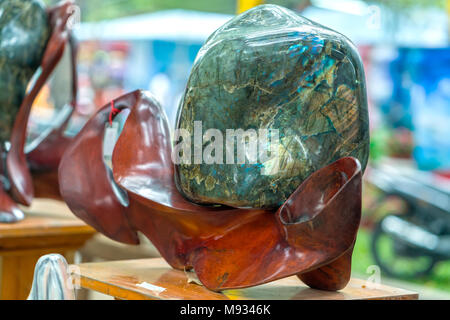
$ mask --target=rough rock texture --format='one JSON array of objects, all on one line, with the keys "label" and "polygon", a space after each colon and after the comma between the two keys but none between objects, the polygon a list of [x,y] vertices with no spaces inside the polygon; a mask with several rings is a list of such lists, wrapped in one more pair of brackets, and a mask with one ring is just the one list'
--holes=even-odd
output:
[{"label": "rough rock texture", "polygon": [[50,31],[47,14],[43,3],[38,0],[10,0],[6,1],[0,1],[0,143],[8,140],[13,126],[15,117],[18,111],[25,94],[27,86],[29,82],[39,65],[49,37]]},{"label": "rough rock texture", "polygon": [[[223,164],[194,163],[194,152],[192,147],[191,164],[180,164],[176,166],[176,181],[181,192],[190,200],[198,203],[223,204],[236,207],[271,208],[279,206],[311,173],[344,156],[352,156],[359,159],[364,170],[367,163],[369,148],[368,116],[365,83],[362,62],[353,44],[342,35],[304,18],[289,10],[275,5],[263,5],[252,9],[234,18],[211,35],[201,49],[194,64],[180,107],[176,127],[190,131],[194,142],[194,121],[202,121],[202,134],[212,127],[223,133]],[[275,150],[279,160],[260,161],[247,156],[245,164],[238,163],[226,165],[226,129],[279,129],[279,142]],[[213,139],[203,139],[203,150],[212,143]],[[260,150],[267,150],[270,144],[266,143]],[[237,153],[237,142],[231,152]]]}]

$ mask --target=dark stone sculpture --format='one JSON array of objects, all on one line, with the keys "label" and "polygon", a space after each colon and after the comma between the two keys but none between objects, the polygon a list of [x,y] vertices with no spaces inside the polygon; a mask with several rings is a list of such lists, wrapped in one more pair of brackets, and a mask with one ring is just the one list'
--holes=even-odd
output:
[{"label": "dark stone sculpture", "polygon": [[[345,156],[352,156],[359,159],[364,170],[367,162],[369,149],[368,116],[364,75],[361,60],[353,44],[341,34],[306,19],[287,9],[273,5],[263,5],[252,9],[234,18],[212,34],[201,49],[193,67],[179,112],[177,128],[187,130],[194,142],[194,121],[201,121],[201,136],[211,128],[218,129],[223,136],[223,145],[228,137],[226,130],[233,129],[253,130],[258,135],[260,129],[279,130],[279,143],[275,150],[279,159],[266,160],[245,158],[245,163],[238,162],[236,145],[230,151],[235,157],[233,163],[228,163],[225,151],[219,158],[220,164],[195,163],[193,149],[190,164],[179,164],[176,169],[177,181],[181,192],[189,199],[198,203],[214,204],[218,203],[236,207],[275,208],[281,205],[298,186],[313,172]],[[258,146],[260,152],[267,152],[271,146],[267,143]],[[204,153],[210,141],[204,138],[202,143]],[[256,143],[254,134],[249,141]]]},{"label": "dark stone sculpture", "polygon": [[121,112],[130,111],[129,115],[112,154],[112,169],[105,164],[103,152],[103,141],[111,109],[109,104],[100,109],[90,120],[70,144],[64,154],[59,167],[60,193],[73,213],[100,232],[115,240],[130,244],[138,244],[137,230],[141,232],[150,239],[165,260],[174,268],[181,270],[194,269],[200,281],[208,288],[215,291],[253,286],[296,274],[304,282],[315,289],[338,290],[345,287],[350,278],[352,253],[361,214],[361,166],[357,159],[350,157],[343,158],[315,172],[299,186],[283,205],[275,210],[251,209],[239,209],[223,206],[201,206],[186,200],[177,189],[174,179],[174,166],[171,160],[172,150],[169,127],[163,109],[145,92],[135,91],[114,99],[114,106]]},{"label": "dark stone sculpture", "polygon": [[41,0],[10,0],[0,2],[0,115],[0,144],[9,141],[15,119],[20,106],[24,98],[28,83],[39,66],[50,34],[50,27],[46,9]]},{"label": "dark stone sculpture", "polygon": [[[76,87],[75,56],[74,45],[71,46],[72,68],[72,99],[67,116],[59,127],[51,129],[39,144],[25,154],[25,148],[28,122],[33,102],[60,60],[70,37],[68,21],[73,12],[69,9],[73,5],[73,1],[64,1],[51,8],[45,9],[41,2],[32,0],[18,1],[0,1],[0,63],[2,67],[0,71],[0,113],[0,177],[0,222],[15,222],[24,218],[23,213],[16,204],[30,205],[34,195],[60,199],[57,177],[57,170],[60,159],[69,139],[63,134],[76,103]],[[10,145],[9,150],[6,146],[7,141]],[[41,71],[35,73],[39,66]]]},{"label": "dark stone sculpture", "polygon": [[[295,274],[306,284],[316,289],[337,290],[345,287],[350,278],[351,258],[361,215],[361,176],[367,160],[368,142],[367,108],[362,67],[355,49],[343,36],[306,20],[285,9],[275,6],[260,6],[237,17],[214,33],[201,50],[194,66],[180,110],[178,126],[176,145],[172,145],[170,129],[163,109],[148,93],[138,90],[119,97],[97,111],[66,149],[59,167],[60,193],[74,214],[110,238],[129,244],[138,244],[137,230],[145,233],[171,267],[182,270],[193,269],[204,286],[215,291],[258,285]],[[250,129],[268,128],[280,130],[281,163],[279,172],[273,171],[273,163],[222,165],[204,162],[189,164],[205,146],[216,159],[220,148],[207,148],[218,143],[220,134],[229,129]],[[106,146],[112,150],[111,165],[105,162],[104,143],[113,127],[107,123],[119,114],[122,120],[126,119],[117,141]],[[195,146],[196,120],[202,121],[201,138],[207,129],[218,129],[211,134],[214,138]],[[237,147],[225,149],[232,155],[239,153]],[[252,158],[251,154],[245,150],[244,156]],[[262,144],[264,150],[273,144]],[[213,205],[201,205],[195,202],[209,203]]]}]

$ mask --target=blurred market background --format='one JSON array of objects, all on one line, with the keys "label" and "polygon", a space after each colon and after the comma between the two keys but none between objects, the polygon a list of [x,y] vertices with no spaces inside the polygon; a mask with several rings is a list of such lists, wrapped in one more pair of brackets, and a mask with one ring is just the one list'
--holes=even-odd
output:
[{"label": "blurred market background", "polygon": [[[371,149],[369,166],[364,176],[363,219],[353,259],[353,271],[357,277],[390,283],[430,293],[424,297],[450,298],[450,22],[450,0],[280,0],[264,2],[279,4],[292,9],[304,16],[344,34],[356,44],[364,61],[368,92],[371,134]],[[254,0],[77,0],[77,17],[82,22],[73,28],[77,44],[78,100],[77,115],[70,125],[68,134],[76,134],[94,111],[119,95],[138,88],[150,90],[162,104],[173,126],[179,99],[185,86],[192,64],[201,45],[212,32],[239,12],[263,2]],[[66,59],[55,74],[47,90],[43,90],[33,110],[32,132],[40,132],[54,122],[60,101],[69,98],[61,91],[69,69],[70,59]],[[46,0],[47,5],[57,2]]]}]

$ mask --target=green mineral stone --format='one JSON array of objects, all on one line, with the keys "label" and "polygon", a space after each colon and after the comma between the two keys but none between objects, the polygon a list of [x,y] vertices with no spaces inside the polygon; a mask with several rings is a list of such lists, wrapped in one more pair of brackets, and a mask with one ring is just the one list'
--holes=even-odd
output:
[{"label": "green mineral stone", "polygon": [[[282,204],[299,185],[313,172],[347,155],[358,158],[364,170],[368,159],[369,145],[368,110],[363,65],[355,47],[346,37],[280,6],[262,4],[234,18],[213,33],[202,47],[195,61],[177,116],[177,129],[185,129],[188,135],[176,140],[174,150],[181,160],[176,160],[176,180],[180,192],[191,201],[206,204],[222,204],[236,207],[275,208]],[[227,136],[227,129],[242,129],[241,134]],[[192,147],[181,149],[182,142],[188,143],[190,138]],[[258,149],[255,157],[255,143]],[[267,129],[269,133],[258,130]]]},{"label": "green mineral stone", "polygon": [[50,28],[45,7],[41,1],[37,0],[0,0],[0,144],[9,140],[15,118],[26,92],[28,83],[39,66],[50,34]]}]

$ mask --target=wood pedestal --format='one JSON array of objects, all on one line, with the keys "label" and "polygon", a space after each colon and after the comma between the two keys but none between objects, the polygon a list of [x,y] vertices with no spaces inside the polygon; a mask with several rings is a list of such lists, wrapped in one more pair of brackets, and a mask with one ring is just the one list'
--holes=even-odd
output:
[{"label": "wood pedestal", "polygon": [[[80,220],[71,215],[66,205],[54,205],[49,211],[62,210],[59,216],[52,212],[39,214],[35,212],[26,212],[26,218],[22,221],[12,224],[0,224],[0,299],[26,299],[30,291],[36,262],[43,255],[51,253],[59,253],[66,257],[69,263],[73,262],[74,253],[90,238],[95,234],[95,230]],[[40,212],[45,211],[45,202],[40,204]]]},{"label": "wood pedestal", "polygon": [[351,279],[346,288],[337,292],[325,291],[310,289],[295,276],[286,278],[263,285],[239,290],[226,290],[220,293],[211,291],[202,286],[190,281],[194,274],[172,269],[162,258],[153,258],[151,259],[125,260],[120,261],[85,263],[78,265],[81,287],[97,291],[115,298],[132,300],[139,299],[209,299],[293,299],[297,300],[306,299],[331,299],[335,300],[358,299],[418,299],[418,293],[379,284],[379,288],[374,288],[367,285],[365,280]]}]

